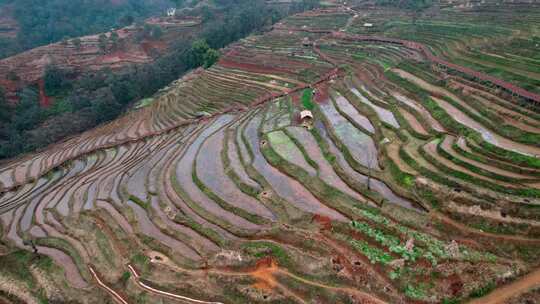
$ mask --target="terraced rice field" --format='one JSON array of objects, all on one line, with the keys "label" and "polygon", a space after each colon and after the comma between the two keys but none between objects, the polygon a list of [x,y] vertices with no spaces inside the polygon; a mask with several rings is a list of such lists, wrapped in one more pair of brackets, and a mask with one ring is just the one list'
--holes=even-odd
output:
[{"label": "terraced rice field", "polygon": [[[489,5],[472,10],[449,4],[436,11],[413,18],[410,11],[353,4],[349,7],[333,6],[290,17],[262,35],[251,36],[225,49],[221,60],[210,69],[195,71],[160,91],[146,107],[131,112],[116,121],[36,153],[11,160],[0,167],[0,303],[42,303],[43,299],[92,303],[118,302],[123,303],[459,303],[475,299],[476,303],[493,303],[492,290],[502,304],[537,298],[540,240],[540,112],[536,96],[534,63],[526,36],[538,34],[540,8],[532,4],[527,11],[516,10],[511,16]],[[313,91],[313,127],[305,128],[299,118],[306,90]],[[462,66],[508,82],[502,85],[478,74],[470,75]],[[521,52],[504,51],[513,40],[524,40]],[[367,21],[376,24],[372,29],[363,26]],[[491,32],[485,27],[488,22],[495,23]]]}]

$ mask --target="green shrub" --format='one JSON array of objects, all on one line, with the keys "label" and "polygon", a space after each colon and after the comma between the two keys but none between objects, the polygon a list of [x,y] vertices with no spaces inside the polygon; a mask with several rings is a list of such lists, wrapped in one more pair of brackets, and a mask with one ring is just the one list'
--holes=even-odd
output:
[{"label": "green shrub", "polygon": [[302,103],[305,109],[310,110],[310,111],[313,110],[314,106],[312,99],[313,97],[313,93],[311,89],[309,88],[308,88],[303,91],[302,99]]},{"label": "green shrub", "polygon": [[408,284],[405,288],[404,293],[405,291],[406,296],[407,296],[414,299],[421,299],[425,297],[426,296],[426,292],[424,287],[422,286],[414,286],[410,284]]},{"label": "green shrub", "polygon": [[481,287],[475,289],[471,292],[469,296],[472,298],[477,298],[482,297],[492,291],[496,286],[496,285],[493,281]]}]

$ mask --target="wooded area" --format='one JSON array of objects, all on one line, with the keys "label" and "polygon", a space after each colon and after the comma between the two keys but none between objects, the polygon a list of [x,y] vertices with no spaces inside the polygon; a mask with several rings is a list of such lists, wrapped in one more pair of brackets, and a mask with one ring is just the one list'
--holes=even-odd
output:
[{"label": "wooded area", "polygon": [[173,3],[168,0],[142,1],[136,0],[111,1],[107,0],[92,1],[78,0],[50,0],[46,1],[34,0],[8,0],[2,2],[13,7],[13,16],[19,25],[19,30],[15,39],[4,38],[0,40],[0,59],[35,47],[75,37],[107,31],[114,27],[122,27],[164,10]]},{"label": "wooded area", "polygon": [[46,94],[55,98],[54,104],[48,108],[40,108],[39,102],[38,86],[29,86],[19,93],[20,100],[15,107],[10,107],[4,99],[2,103],[8,115],[0,117],[0,159],[12,157],[25,152],[32,151],[115,118],[123,112],[132,102],[150,96],[189,70],[200,66],[208,68],[219,59],[218,50],[228,44],[276,22],[286,15],[312,8],[317,4],[313,1],[296,2],[287,13],[278,11],[268,6],[264,0],[220,0],[220,4],[225,6],[220,9],[207,11],[208,16],[204,25],[205,29],[191,45],[182,41],[173,47],[168,53],[149,64],[131,66],[118,74],[106,69],[74,77],[73,71],[61,70],[53,66],[48,67],[44,76]]}]

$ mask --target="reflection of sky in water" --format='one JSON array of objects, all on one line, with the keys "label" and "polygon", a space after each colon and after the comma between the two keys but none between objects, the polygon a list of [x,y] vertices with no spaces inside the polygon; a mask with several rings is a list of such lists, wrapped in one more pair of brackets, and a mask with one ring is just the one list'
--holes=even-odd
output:
[{"label": "reflection of sky in water", "polygon": [[308,164],[304,156],[300,150],[292,140],[283,131],[279,130],[267,134],[270,141],[270,144],[276,153],[281,157],[292,164],[296,165],[307,171],[309,175],[314,176],[316,175],[316,170]]},{"label": "reflection of sky in water", "polygon": [[381,107],[374,104],[368,99],[361,94],[356,88],[351,88],[351,91],[364,103],[372,107],[375,111],[381,120],[382,120],[387,123],[396,128],[400,127],[392,112],[386,109]]},{"label": "reflection of sky in water", "polygon": [[322,214],[341,221],[346,220],[343,216],[335,211],[328,208],[319,201],[297,181],[284,174],[268,163],[262,154],[259,144],[258,128],[262,119],[261,113],[251,119],[244,130],[244,134],[249,143],[254,155],[252,165],[268,182],[274,191],[281,197],[300,209],[310,212]]},{"label": "reflection of sky in water", "polygon": [[[361,182],[363,184],[367,184],[368,179],[366,175],[361,174],[353,169],[346,161],[343,155],[335,145],[333,141],[328,137],[327,131],[322,123],[316,121],[316,127],[324,140],[328,145],[330,152],[335,155],[339,165],[345,172],[348,176],[357,181]],[[381,181],[371,177],[370,183],[370,187],[374,190],[382,195],[386,199],[391,202],[412,210],[420,210],[411,202],[403,198],[398,196],[385,184]]]},{"label": "reflection of sky in water", "polygon": [[340,140],[349,150],[356,161],[366,167],[370,167],[375,169],[379,169],[377,158],[377,150],[371,137],[359,130],[346,119],[342,116],[337,111],[332,102],[327,102],[320,104],[321,110],[332,125],[335,131],[336,135]]},{"label": "reflection of sky in water", "polygon": [[440,124],[437,120],[435,120],[427,110],[420,106],[414,101],[398,93],[393,92],[392,95],[398,100],[411,107],[417,111],[422,114],[422,115],[429,123],[433,129],[440,132],[444,132],[445,130]]},{"label": "reflection of sky in water", "polygon": [[[230,115],[224,115],[219,117],[202,131],[192,143],[191,143],[181,159],[176,166],[176,174],[178,182],[189,197],[207,211],[222,218],[226,221],[239,227],[246,229],[259,229],[258,225],[254,224],[239,216],[231,212],[226,211],[213,200],[208,197],[194,182],[191,174],[193,167],[196,155],[204,140],[233,120],[234,116]],[[219,151],[215,151],[216,154],[219,159]]]},{"label": "reflection of sky in water", "polygon": [[498,143],[491,132],[484,128],[480,126],[473,126],[468,124],[466,120],[460,119],[460,117],[453,117],[456,121],[464,125],[468,126],[481,134],[482,138],[488,142],[494,145],[498,145]]},{"label": "reflection of sky in water", "polygon": [[368,118],[362,115],[351,105],[347,99],[342,96],[338,96],[335,100],[338,107],[340,109],[349,116],[359,125],[364,128],[367,132],[374,133],[375,131],[373,126],[371,123]]},{"label": "reflection of sky in water", "polygon": [[540,150],[538,148],[515,142],[490,131],[482,125],[468,116],[464,113],[446,101],[438,98],[433,98],[454,120],[480,133],[483,139],[487,142],[503,149],[504,149],[525,155],[534,156],[535,152]]}]

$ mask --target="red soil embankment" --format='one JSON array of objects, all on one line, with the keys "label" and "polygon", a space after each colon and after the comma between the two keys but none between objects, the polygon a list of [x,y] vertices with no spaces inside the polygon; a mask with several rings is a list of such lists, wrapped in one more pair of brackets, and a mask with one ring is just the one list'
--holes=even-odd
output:
[{"label": "red soil embankment", "polygon": [[46,95],[45,90],[45,86],[43,78],[38,81],[39,93],[39,102],[41,107],[46,107],[50,106],[51,102],[51,98]]}]

